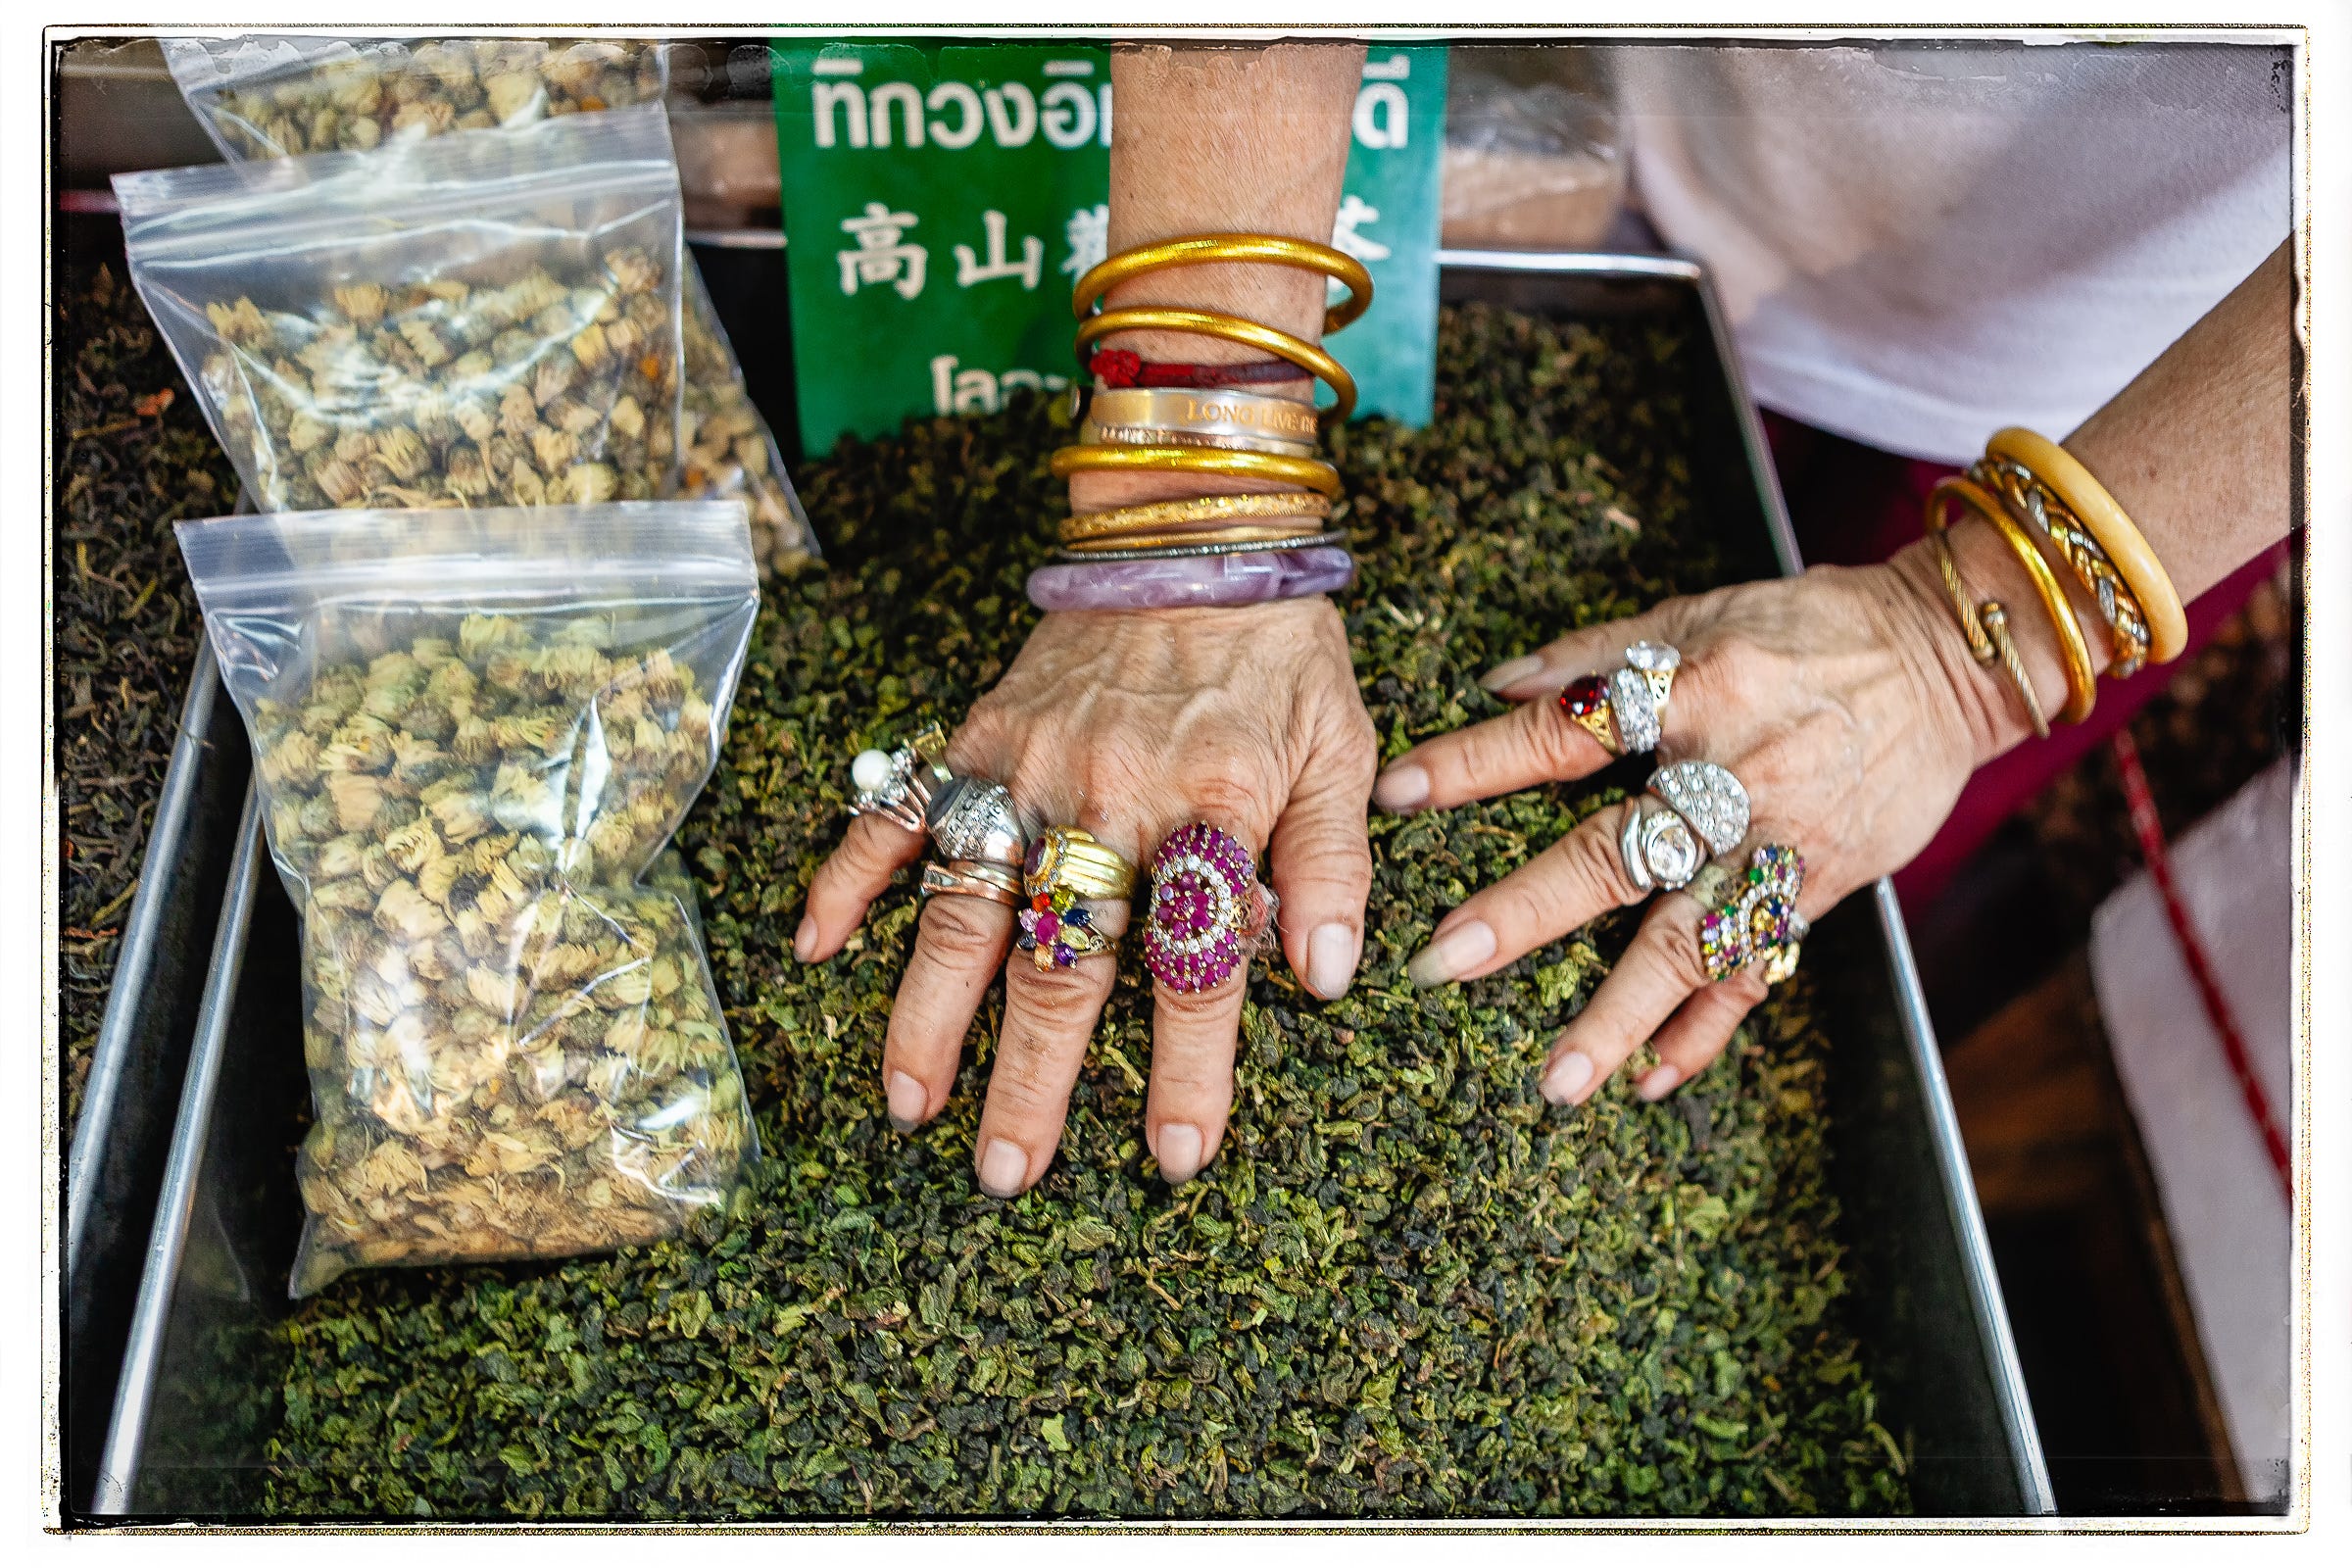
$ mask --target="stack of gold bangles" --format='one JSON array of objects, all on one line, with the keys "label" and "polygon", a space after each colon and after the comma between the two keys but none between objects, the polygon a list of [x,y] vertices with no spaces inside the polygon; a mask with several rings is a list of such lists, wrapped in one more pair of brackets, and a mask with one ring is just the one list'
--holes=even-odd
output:
[{"label": "stack of gold bangles", "polygon": [[1983,665],[1998,664],[2017,693],[2037,737],[2047,737],[2049,722],[2009,631],[2007,606],[1971,598],[1945,536],[1949,508],[1957,502],[1984,517],[2024,566],[2057,636],[2069,691],[2060,720],[2080,723],[2091,712],[2096,701],[2094,663],[2083,627],[2048,557],[2068,568],[2093,598],[2112,648],[2108,675],[2126,679],[2149,662],[2166,663],[2180,654],[2187,638],[2181,599],[2153,551],[2120,505],[2080,461],[2053,442],[2023,427],[1998,431],[1966,475],[1946,477],[1933,488],[1926,505],[1926,529],[1936,548],[1942,580],[1974,658]]},{"label": "stack of gold bangles", "polygon": [[[1337,468],[1317,452],[1321,431],[1348,418],[1357,399],[1354,382],[1343,366],[1315,343],[1223,312],[1166,307],[1095,308],[1106,291],[1150,271],[1208,264],[1260,263],[1304,270],[1339,281],[1348,294],[1325,313],[1326,334],[1355,319],[1370,303],[1372,282],[1362,264],[1328,245],[1263,234],[1211,234],[1177,239],[1114,254],[1082,276],[1073,295],[1077,350],[1094,377],[1096,344],[1112,334],[1144,330],[1188,333],[1253,348],[1272,358],[1246,367],[1160,367],[1191,372],[1183,383],[1093,386],[1077,444],[1056,450],[1050,463],[1054,474],[1150,471],[1239,479],[1281,488],[1162,500],[1074,514],[1061,525],[1059,562],[1032,574],[1030,600],[1044,610],[1145,609],[1242,604],[1330,591],[1353,580],[1353,563],[1331,519],[1342,487]],[[1226,368],[1235,383],[1316,377],[1333,387],[1335,402],[1318,412],[1310,402],[1212,382]]]}]

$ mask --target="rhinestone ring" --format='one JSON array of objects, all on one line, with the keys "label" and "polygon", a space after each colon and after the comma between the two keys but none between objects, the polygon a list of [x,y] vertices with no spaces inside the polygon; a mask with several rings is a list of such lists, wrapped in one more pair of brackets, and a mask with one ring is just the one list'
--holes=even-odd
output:
[{"label": "rhinestone ring", "polygon": [[1220,986],[1273,941],[1278,897],[1255,878],[1254,856],[1242,842],[1212,824],[1192,822],[1163,841],[1151,863],[1152,886],[1145,914],[1144,958],[1152,974],[1173,992],[1194,993]]},{"label": "rhinestone ring", "polygon": [[1590,733],[1613,756],[1655,750],[1660,737],[1660,713],[1668,702],[1681,660],[1679,652],[1669,645],[1641,641],[1626,649],[1624,665],[1610,674],[1579,677],[1560,692],[1557,700],[1567,716]]},{"label": "rhinestone ring", "polygon": [[1744,870],[1735,870],[1718,861],[1709,863],[1687,889],[1707,909],[1699,933],[1702,956],[1710,980],[1724,981],[1761,958],[1767,984],[1777,984],[1794,972],[1809,924],[1795,907],[1805,872],[1801,856],[1790,847],[1767,844],[1754,850]]},{"label": "rhinestone ring", "polygon": [[1619,849],[1628,876],[1637,888],[1679,889],[1691,881],[1708,856],[1729,856],[1747,834],[1751,807],[1745,789],[1729,769],[1708,761],[1690,760],[1669,764],[1651,775],[1647,794],[1635,800],[1620,828]]}]

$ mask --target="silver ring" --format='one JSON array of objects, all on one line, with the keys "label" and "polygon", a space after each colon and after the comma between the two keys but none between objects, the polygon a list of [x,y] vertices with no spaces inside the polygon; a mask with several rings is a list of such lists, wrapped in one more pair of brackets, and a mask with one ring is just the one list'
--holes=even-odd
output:
[{"label": "silver ring", "polygon": [[1709,855],[1720,857],[1732,853],[1747,836],[1751,813],[1750,797],[1732,770],[1707,760],[1675,761],[1656,770],[1647,782],[1648,791],[1681,815],[1704,842]]},{"label": "silver ring", "polygon": [[1620,831],[1619,850],[1629,879],[1637,889],[1646,890],[1654,886],[1672,891],[1688,885],[1705,862],[1707,853],[1696,831],[1679,811],[1652,797],[1642,796],[1632,801]]},{"label": "silver ring", "polygon": [[956,778],[944,763],[945,737],[939,726],[932,723],[893,751],[866,750],[852,760],[852,779],[858,792],[850,808],[853,815],[880,814],[909,832],[925,833],[927,814],[934,794]]},{"label": "silver ring", "polygon": [[953,776],[931,796],[927,811],[927,825],[940,854],[949,859],[1019,867],[1038,829],[1002,784],[975,778]]}]

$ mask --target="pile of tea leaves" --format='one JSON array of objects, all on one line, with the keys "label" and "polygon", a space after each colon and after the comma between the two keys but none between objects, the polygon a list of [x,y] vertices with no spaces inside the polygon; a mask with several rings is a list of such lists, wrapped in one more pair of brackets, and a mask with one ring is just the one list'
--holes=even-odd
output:
[{"label": "pile of tea leaves", "polygon": [[122,270],[119,248],[63,291],[56,358],[56,519],[51,575],[60,878],[60,1036],[65,1048],[66,1127],[77,1116],[83,1087],[203,629],[172,527],[175,519],[228,512],[236,501],[236,480],[170,353]]},{"label": "pile of tea leaves", "polygon": [[[1551,841],[1621,787],[1544,790],[1408,821],[1375,816],[1371,938],[1355,988],[1329,1005],[1261,964],[1246,1016],[1231,1134],[1202,1179],[1169,1190],[1141,1143],[1151,996],[1126,972],[1081,1074],[1060,1157],[1035,1191],[1006,1203],[977,1192],[971,1147],[1002,1003],[986,1005],[949,1110],[912,1137],[892,1131],[878,1084],[883,1028],[918,917],[912,887],[892,889],[844,956],[805,968],[789,953],[808,879],[844,826],[850,757],[933,712],[952,720],[998,677],[1035,618],[1020,593],[1063,500],[1043,460],[1068,434],[1066,407],[1035,399],[990,418],[923,421],[808,467],[801,488],[825,539],[830,574],[780,584],[759,627],[721,767],[682,838],[702,881],[714,967],[769,1154],[725,1215],[688,1237],[617,1255],[525,1268],[355,1272],[300,1307],[283,1327],[283,1401],[263,1506],[273,1514],[568,1517],[1483,1516],[1902,1511],[1903,1445],[1884,1427],[1844,1311],[1838,1208],[1826,1186],[1825,1052],[1804,982],[1784,989],[1717,1064],[1667,1104],[1642,1104],[1619,1078],[1583,1110],[1549,1109],[1535,1091],[1544,1049],[1633,929],[1622,913],[1469,986],[1416,993],[1401,968],[1446,907]],[[1437,420],[1420,432],[1367,423],[1338,443],[1363,580],[1345,600],[1361,684],[1387,752],[1497,710],[1475,675],[1553,634],[1714,580],[1687,457],[1699,343],[1642,324],[1563,325],[1469,307],[1445,317]]]}]

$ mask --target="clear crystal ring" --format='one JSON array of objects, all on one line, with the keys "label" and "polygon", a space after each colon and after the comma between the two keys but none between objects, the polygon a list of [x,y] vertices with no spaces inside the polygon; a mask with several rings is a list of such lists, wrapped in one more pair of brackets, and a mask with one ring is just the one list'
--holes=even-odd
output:
[{"label": "clear crystal ring", "polygon": [[1648,782],[1648,793],[1633,802],[1620,828],[1619,849],[1629,878],[1637,888],[1678,889],[1690,882],[1708,857],[1730,855],[1747,835],[1751,806],[1745,789],[1728,768],[1704,760],[1685,760],[1657,769]]},{"label": "clear crystal ring", "polygon": [[1189,993],[1213,989],[1230,978],[1274,940],[1277,895],[1256,880],[1253,855],[1240,840],[1210,824],[1195,822],[1180,829],[1161,844],[1151,864],[1152,886],[1145,918],[1144,958],[1153,975],[1172,991]]},{"label": "clear crystal ring", "polygon": [[1562,710],[1613,755],[1653,751],[1661,735],[1660,713],[1670,699],[1674,679],[1682,661],[1679,652],[1667,644],[1640,641],[1627,648],[1623,666],[1605,675],[1588,675],[1571,682],[1557,697]]}]

